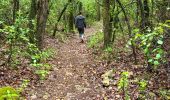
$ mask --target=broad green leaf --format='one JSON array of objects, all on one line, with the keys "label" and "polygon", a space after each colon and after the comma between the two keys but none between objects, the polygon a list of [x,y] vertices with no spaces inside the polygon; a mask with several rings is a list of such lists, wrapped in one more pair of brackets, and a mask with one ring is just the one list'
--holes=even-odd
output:
[{"label": "broad green leaf", "polygon": [[150,47],[152,45],[149,43],[148,42],[147,47]]},{"label": "broad green leaf", "polygon": [[160,59],[161,57],[160,53],[159,55],[158,53],[156,56],[156,59]]},{"label": "broad green leaf", "polygon": [[159,49],[157,48],[152,51],[153,53],[157,51]]},{"label": "broad green leaf", "polygon": [[154,65],[158,66],[160,63],[158,61],[154,61]]},{"label": "broad green leaf", "polygon": [[145,48],[144,51],[145,54],[147,54],[149,50],[148,48]]},{"label": "broad green leaf", "polygon": [[149,59],[148,62],[152,62],[153,60],[154,59]]},{"label": "broad green leaf", "polygon": [[158,40],[157,43],[161,45],[163,44],[163,41],[162,40]]}]

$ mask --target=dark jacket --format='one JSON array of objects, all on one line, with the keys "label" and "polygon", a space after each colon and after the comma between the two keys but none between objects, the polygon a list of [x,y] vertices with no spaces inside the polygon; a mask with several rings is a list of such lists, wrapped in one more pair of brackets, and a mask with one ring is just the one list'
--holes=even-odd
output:
[{"label": "dark jacket", "polygon": [[75,19],[75,24],[76,28],[86,28],[85,17],[81,15],[78,15]]}]

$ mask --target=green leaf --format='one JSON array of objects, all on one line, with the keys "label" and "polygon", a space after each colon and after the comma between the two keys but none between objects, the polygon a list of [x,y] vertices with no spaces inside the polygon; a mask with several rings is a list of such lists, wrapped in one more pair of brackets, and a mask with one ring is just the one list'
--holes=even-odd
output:
[{"label": "green leaf", "polygon": [[170,23],[170,20],[166,20],[165,24],[166,23]]},{"label": "green leaf", "polygon": [[147,47],[150,47],[152,45],[149,43],[148,42]]},{"label": "green leaf", "polygon": [[149,49],[147,48],[146,49],[145,47],[144,52],[146,55],[149,51]]},{"label": "green leaf", "polygon": [[153,60],[154,59],[149,59],[148,62],[152,62]]},{"label": "green leaf", "polygon": [[161,45],[163,44],[163,41],[162,40],[158,40],[157,43]]},{"label": "green leaf", "polygon": [[160,59],[161,57],[160,53],[159,55],[158,53],[156,56],[156,59]]},{"label": "green leaf", "polygon": [[155,48],[152,52],[154,53],[155,52],[159,49],[157,48]]},{"label": "green leaf", "polygon": [[154,61],[154,65],[157,66],[160,64],[158,61]]}]

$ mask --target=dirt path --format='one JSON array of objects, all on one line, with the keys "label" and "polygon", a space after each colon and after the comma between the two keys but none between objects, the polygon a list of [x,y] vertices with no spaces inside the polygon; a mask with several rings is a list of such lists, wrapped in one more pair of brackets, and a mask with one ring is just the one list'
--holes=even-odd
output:
[{"label": "dirt path", "polygon": [[[71,37],[66,43],[59,44],[61,45],[59,46],[56,42],[56,40],[52,39],[48,40],[48,47],[52,47],[57,50],[58,50],[57,57],[52,61],[50,62],[54,65],[54,71],[52,72],[51,73],[49,77],[40,87],[36,87],[36,88],[32,90],[30,97],[27,99],[32,100],[88,100],[95,99],[99,94],[100,96],[100,91],[98,88],[99,85],[95,82],[95,77],[91,75],[92,71],[90,68],[93,62],[93,58],[92,56],[87,49],[87,44],[85,43],[79,43],[78,35]],[[85,33],[87,38],[97,31],[93,28],[87,28]]]}]

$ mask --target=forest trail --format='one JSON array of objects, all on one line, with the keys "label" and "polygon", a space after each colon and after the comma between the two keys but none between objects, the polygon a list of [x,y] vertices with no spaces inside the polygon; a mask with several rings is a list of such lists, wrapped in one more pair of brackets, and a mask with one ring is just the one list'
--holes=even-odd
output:
[{"label": "forest trail", "polygon": [[47,80],[40,85],[39,87],[35,87],[32,91],[30,95],[29,100],[90,100],[94,98],[94,100],[98,94],[98,97],[100,93],[100,89],[98,89],[99,83],[95,83],[95,78],[92,74],[91,65],[93,65],[94,60],[92,56],[87,48],[87,37],[89,37],[94,33],[98,31],[94,28],[88,28],[85,30],[85,34],[86,40],[85,38],[86,43],[79,43],[79,38],[77,32],[76,35],[72,37],[65,43],[58,44],[57,45],[56,40],[49,38],[51,39],[45,39],[48,46],[53,48],[56,50],[58,50],[57,57],[53,58],[56,59],[50,62],[54,65],[54,71],[51,72]]}]

